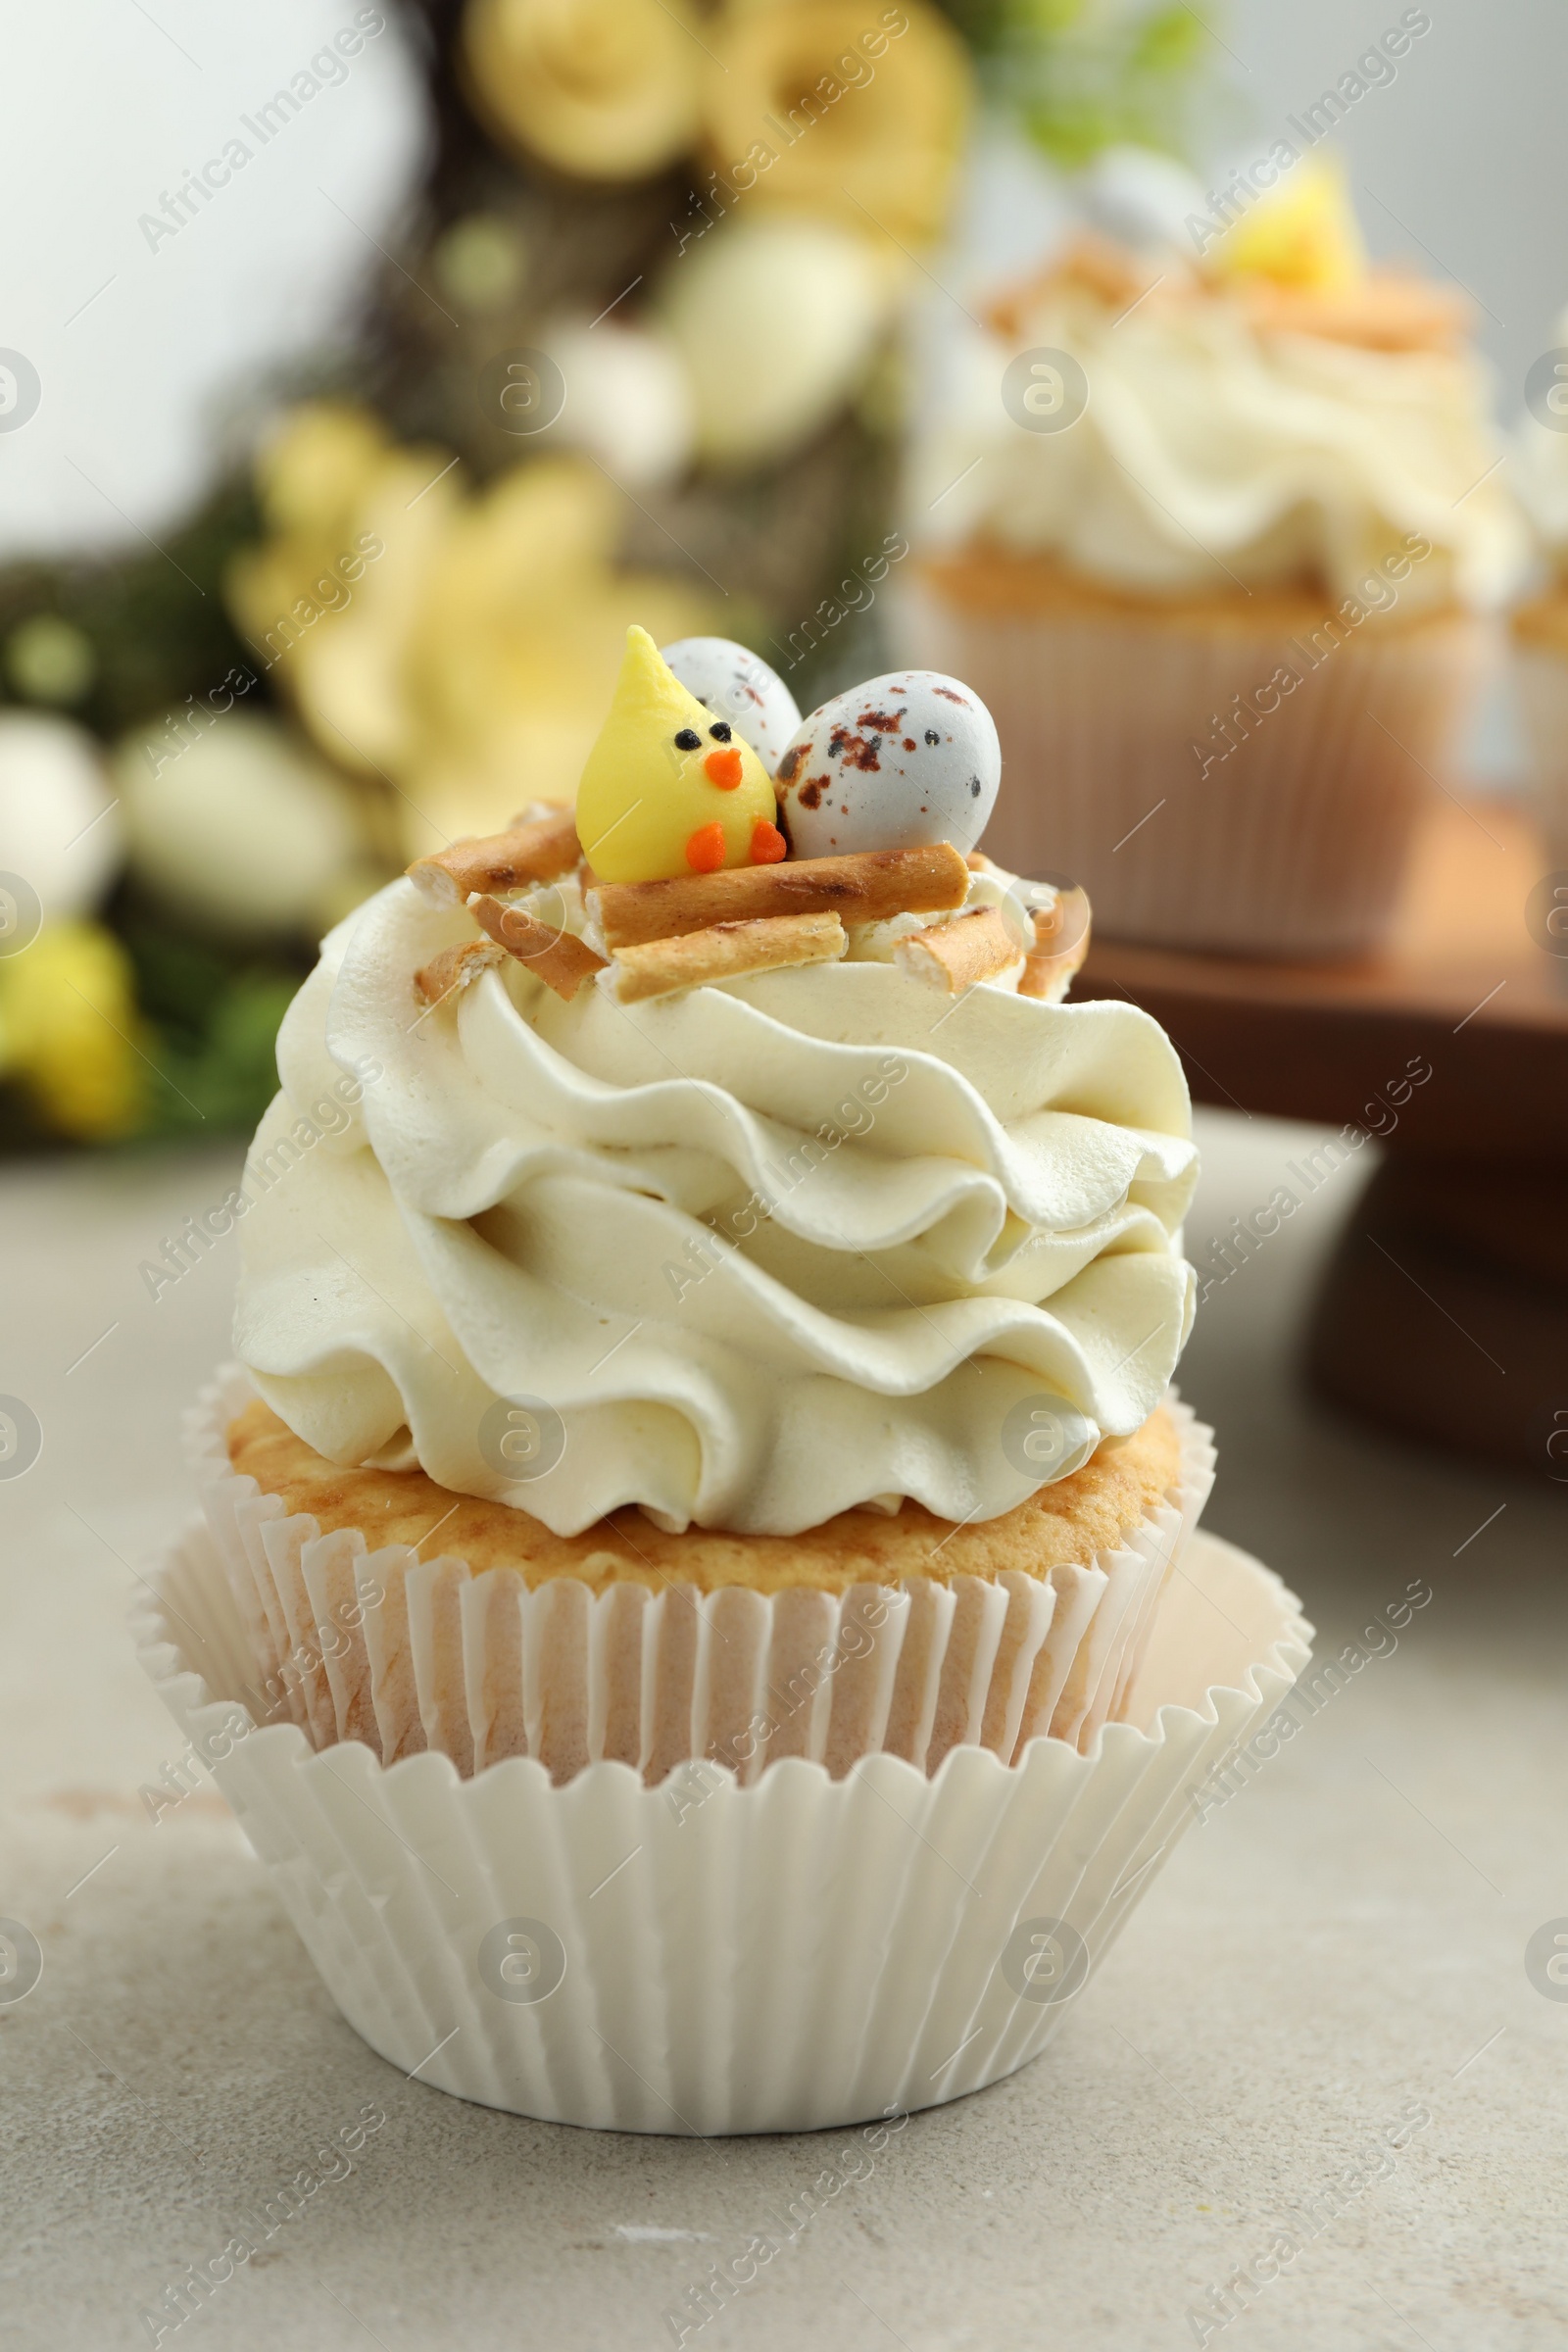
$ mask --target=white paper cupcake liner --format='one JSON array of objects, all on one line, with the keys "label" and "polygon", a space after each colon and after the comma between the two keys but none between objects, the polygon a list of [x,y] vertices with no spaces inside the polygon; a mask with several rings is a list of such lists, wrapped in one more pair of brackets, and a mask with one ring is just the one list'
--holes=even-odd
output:
[{"label": "white paper cupcake liner", "polygon": [[1007,1762],[1043,1733],[1087,1748],[1103,1723],[1122,1713],[1166,1588],[1213,1484],[1212,1435],[1173,1395],[1167,1402],[1182,1439],[1179,1486],[1113,1548],[1045,1574],[856,1585],[841,1596],[805,1589],[769,1598],[749,1591],[615,1585],[598,1594],[580,1579],[555,1578],[530,1591],[516,1572],[496,1568],[475,1576],[458,1556],[423,1561],[406,1544],[372,1549],[361,1530],[329,1532],[231,1469],[224,1433],[255,1394],[241,1370],[226,1366],[186,1419],[187,1451],[199,1494],[249,1642],[258,1712],[292,1719],[317,1747],[360,1740],[386,1765],[430,1748],[471,1776],[510,1756],[540,1759],[559,1784],[601,1760],[624,1763],[654,1787],[690,1758],[716,1759],[748,1784],[790,1756],[824,1764],[838,1778],[863,1754],[882,1751],[933,1773],[954,1746],[982,1745]]},{"label": "white paper cupcake liner", "polygon": [[[988,855],[1024,875],[1064,874],[1087,887],[1098,931],[1137,942],[1280,957],[1344,956],[1370,951],[1389,933],[1418,820],[1453,760],[1492,647],[1485,625],[1458,612],[1395,626],[1369,619],[1307,668],[1301,646],[1274,622],[1103,612],[1090,607],[1018,614],[967,608],[927,581],[900,589],[898,633],[906,659],[964,678],[988,704],[1006,749],[1006,783],[984,838]],[[1282,667],[1302,679],[1273,710],[1248,719],[1248,738],[1201,772],[1194,743],[1224,755],[1227,741],[1211,725],[1242,695],[1250,706]]]},{"label": "white paper cupcake liner", "polygon": [[563,1788],[532,1758],[513,1758],[464,1780],[448,1755],[426,1752],[384,1767],[357,1740],[315,1753],[298,1724],[257,1725],[247,1703],[252,1641],[208,1529],[198,1521],[156,1569],[136,1626],[145,1668],[244,1827],[339,2009],[368,2042],[408,2075],[486,2105],[581,2126],[677,2133],[808,2130],[891,2118],[962,2095],[1009,2074],[1041,2049],[1199,1805],[1209,1777],[1284,1695],[1308,1659],[1310,1632],[1278,1578],[1228,1545],[1199,1535],[1190,1545],[1130,1698],[1132,1722],[1107,1724],[1086,1749],[1041,1737],[1009,1767],[982,1746],[958,1744],[932,1778],[891,1753],[864,1757],[837,1781],[818,1762],[788,1758],[748,1788],[719,1766],[692,1763],[655,1789],[624,1762],[595,1761]]}]

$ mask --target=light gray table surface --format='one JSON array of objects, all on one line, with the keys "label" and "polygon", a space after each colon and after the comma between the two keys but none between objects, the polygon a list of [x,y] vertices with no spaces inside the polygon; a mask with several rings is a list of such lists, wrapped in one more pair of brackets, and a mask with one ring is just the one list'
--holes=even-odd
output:
[{"label": "light gray table surface", "polygon": [[[1002,2352],[1002,2347],[1559,2347],[1568,2337],[1568,2003],[1525,1958],[1532,1936],[1568,1912],[1564,1650],[1568,1492],[1399,1448],[1330,1418],[1298,1393],[1293,1363],[1301,1311],[1323,1254],[1364,1177],[1345,1170],[1205,1304],[1181,1378],[1219,1435],[1222,1469],[1206,1523],[1282,1571],[1319,1625],[1321,1658],[1421,1578],[1434,1598],[1245,1788],[1191,1832],[1043,2058],[1001,2086],[915,2119],[692,2343],[706,2352]],[[674,2343],[664,2312],[823,2169],[846,2134],[708,2143],[588,2133],[472,2108],[398,2076],[338,2018],[220,1798],[205,1788],[154,1822],[138,1792],[179,1750],[172,1725],[134,1661],[124,1624],[139,1571],[188,1509],[175,1431],[179,1408],[225,1347],[233,1244],[152,1301],[137,1271],[183,1216],[222,1199],[238,1154],[12,1167],[0,1180],[0,1392],[24,1397],[45,1430],[37,1465],[0,1485],[0,1911],[36,1934],[46,1964],[34,1990],[0,2010],[0,2342],[108,2352],[153,2340],[142,2314],[369,2103],[387,2119],[355,2161],[177,2333],[213,2347],[626,2348]],[[1195,1252],[1269,1196],[1307,1136],[1261,1120],[1203,1115],[1204,1183],[1189,1231]],[[1315,2198],[1321,2225],[1274,2279],[1252,2287],[1221,2327],[1210,2291],[1267,2253],[1291,2214]],[[1367,2186],[1346,2185],[1374,2147],[1412,2110],[1428,2116]]]}]

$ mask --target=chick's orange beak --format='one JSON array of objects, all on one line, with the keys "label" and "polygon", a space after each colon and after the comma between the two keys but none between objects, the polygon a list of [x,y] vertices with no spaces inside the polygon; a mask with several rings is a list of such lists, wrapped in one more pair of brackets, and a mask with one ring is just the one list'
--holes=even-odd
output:
[{"label": "chick's orange beak", "polygon": [[743,780],[743,765],[741,752],[734,746],[710,753],[704,760],[705,773],[718,789],[729,791],[737,789]]}]

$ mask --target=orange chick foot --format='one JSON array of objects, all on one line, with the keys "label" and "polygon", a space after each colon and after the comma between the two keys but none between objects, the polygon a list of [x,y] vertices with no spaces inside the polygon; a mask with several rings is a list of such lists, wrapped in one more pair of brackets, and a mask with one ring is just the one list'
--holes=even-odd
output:
[{"label": "orange chick foot", "polygon": [[723,826],[717,819],[695,830],[689,837],[685,846],[686,861],[693,871],[702,873],[716,872],[724,866],[726,849]]}]

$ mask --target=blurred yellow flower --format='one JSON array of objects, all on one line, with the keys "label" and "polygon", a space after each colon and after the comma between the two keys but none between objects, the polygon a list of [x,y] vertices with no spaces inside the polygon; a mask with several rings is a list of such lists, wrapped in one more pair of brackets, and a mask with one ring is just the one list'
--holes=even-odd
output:
[{"label": "blurred yellow flower", "polygon": [[84,1141],[108,1140],[129,1133],[139,1124],[143,1108],[145,1065],[133,1041],[139,1025],[128,959],[115,937],[95,923],[72,921],[46,925],[28,949],[0,962],[0,1078],[24,1085],[55,1131]]},{"label": "blurred yellow flower", "polygon": [[332,403],[312,403],[293,410],[257,463],[257,484],[270,538],[237,557],[227,578],[229,604],[260,663],[291,691],[306,722],[330,757],[352,769],[371,771],[397,761],[412,729],[401,665],[425,580],[461,499],[448,454],[425,444],[399,449],[369,413]]},{"label": "blurred yellow flower", "polygon": [[925,0],[867,6],[864,0],[758,0],[732,9],[708,35],[712,54],[703,78],[704,130],[719,183],[711,198],[722,210],[726,196],[828,214],[864,233],[882,232],[898,244],[930,243],[945,229],[973,93],[966,45],[949,21]]},{"label": "blurred yellow flower", "polygon": [[697,82],[704,50],[686,0],[468,0],[462,32],[461,64],[476,113],[504,141],[573,176],[616,182],[647,177],[666,167],[694,145],[697,132]]},{"label": "blurred yellow flower", "polygon": [[[711,603],[665,576],[619,573],[612,567],[623,513],[615,490],[592,465],[570,458],[534,458],[469,497],[452,461],[440,449],[397,447],[366,413],[317,404],[295,412],[268,453],[259,487],[272,536],[234,564],[227,590],[240,625],[291,693],[302,718],[325,754],[352,771],[385,776],[397,798],[403,852],[413,857],[460,833],[492,830],[533,799],[569,803],[614,683],[628,623],[640,621],[661,643],[712,626]],[[346,548],[361,560],[351,581],[340,559]]]}]

